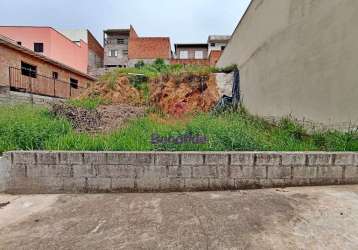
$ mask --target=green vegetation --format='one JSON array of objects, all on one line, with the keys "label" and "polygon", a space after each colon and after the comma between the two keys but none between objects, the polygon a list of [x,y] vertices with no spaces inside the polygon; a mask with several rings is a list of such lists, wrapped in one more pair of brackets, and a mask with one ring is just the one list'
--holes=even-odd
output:
[{"label": "green vegetation", "polygon": [[[235,150],[240,151],[251,150],[276,151],[315,151],[319,150],[328,151],[358,151],[358,132],[354,131],[345,133],[336,131],[319,132],[310,134],[302,127],[288,118],[284,119],[275,126],[258,118],[251,116],[244,112],[227,112],[219,115],[207,114],[198,114],[186,122],[167,122],[167,119],[152,113],[143,118],[129,122],[125,128],[108,134],[99,134],[95,135],[75,132],[67,121],[52,117],[46,109],[28,106],[18,106],[12,107],[0,106],[0,152],[18,149],[28,150],[35,149],[64,150],[88,150],[92,151],[113,150],[151,150],[186,151],[190,150],[227,151]],[[208,142],[202,145],[186,144],[178,145],[174,144],[152,145],[150,140],[153,133],[163,136],[178,136],[186,134],[203,135],[208,138]]]},{"label": "green vegetation", "polygon": [[111,86],[115,86],[116,81],[120,75],[124,75],[133,74],[142,75],[146,80],[156,78],[162,76],[168,75],[177,76],[183,74],[206,74],[220,71],[220,69],[216,69],[212,67],[196,65],[171,65],[165,64],[164,60],[158,58],[154,63],[150,64],[145,64],[140,60],[134,67],[130,68],[121,68],[115,69],[109,72],[102,77],[100,81],[107,82]]},{"label": "green vegetation", "polygon": [[98,106],[106,104],[110,104],[105,100],[100,97],[92,97],[94,98],[90,98],[72,99],[68,100],[67,103],[73,106],[85,109],[92,110],[96,109]]},{"label": "green vegetation", "polygon": [[53,118],[46,109],[40,108],[33,108],[30,106],[21,106],[0,106],[0,153],[11,150],[28,150],[45,149],[44,145],[50,138],[59,137],[72,131],[70,123],[64,120]]}]

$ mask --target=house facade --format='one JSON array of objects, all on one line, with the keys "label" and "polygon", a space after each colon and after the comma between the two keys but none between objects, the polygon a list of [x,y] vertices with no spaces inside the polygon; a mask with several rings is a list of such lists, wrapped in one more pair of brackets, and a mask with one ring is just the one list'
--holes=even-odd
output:
[{"label": "house facade", "polygon": [[108,68],[113,67],[127,67],[128,63],[128,46],[130,33],[130,29],[109,29],[103,31],[104,40],[103,45],[104,43],[104,66]]},{"label": "house facade", "polygon": [[210,35],[208,38],[208,54],[211,55],[209,54],[213,51],[224,51],[231,37],[232,36],[222,35]]},{"label": "house facade", "polygon": [[189,59],[190,60],[196,59],[199,60],[207,59],[208,55],[208,45],[205,43],[192,43],[180,44],[178,43],[174,45],[175,49],[175,57],[176,59],[185,60]]},{"label": "house facade", "polygon": [[71,67],[84,73],[87,73],[90,67],[95,66],[101,59],[94,59],[98,62],[93,62],[93,53],[99,58],[101,58],[103,53],[100,45],[89,32],[83,35],[79,35],[74,40],[54,29],[50,27],[15,26],[0,26],[0,34],[13,40],[19,45],[59,62]]},{"label": "house facade", "polygon": [[171,55],[170,41],[169,37],[140,37],[132,26],[128,29],[109,29],[104,31],[104,65],[106,68],[117,67],[133,67],[137,62],[142,61],[146,63],[150,63],[159,58],[169,62]]},{"label": "house facade", "polygon": [[54,97],[67,98],[72,98],[77,96],[89,86],[94,83],[96,79],[76,69],[31,50],[6,37],[0,35],[0,87],[16,91]]},{"label": "house facade", "polygon": [[59,33],[60,32],[72,41],[80,45],[81,41],[81,40],[88,44],[88,65],[87,72],[89,72],[94,69],[103,67],[104,54],[104,50],[103,46],[99,43],[90,31],[86,29],[68,29],[64,30],[59,30]]},{"label": "house facade", "polygon": [[247,10],[233,34],[232,38],[218,61],[217,66],[222,67],[237,64],[240,70],[240,86],[243,104],[250,112],[261,116],[276,117],[291,115],[301,120],[308,120],[339,128],[347,128],[358,124],[358,78],[356,66],[358,62],[358,36],[356,25],[358,21],[358,1],[337,0],[333,1],[259,0],[252,0]]},{"label": "house facade", "polygon": [[190,43],[180,44],[178,43],[174,45],[175,49],[174,57],[171,61],[172,64],[180,64],[203,65],[209,65],[214,66],[217,62],[225,48],[231,36],[209,35],[207,43]]}]

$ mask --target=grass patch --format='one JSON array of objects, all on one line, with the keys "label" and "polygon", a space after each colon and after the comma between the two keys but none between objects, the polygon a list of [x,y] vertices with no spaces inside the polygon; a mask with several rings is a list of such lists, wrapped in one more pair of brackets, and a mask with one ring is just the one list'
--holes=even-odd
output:
[{"label": "grass patch", "polygon": [[44,144],[51,138],[58,137],[70,133],[72,129],[70,123],[67,121],[55,118],[51,116],[47,109],[34,107],[27,105],[10,106],[0,105],[0,153],[12,150],[38,150],[45,149]]},{"label": "grass patch", "polygon": [[[149,117],[142,118],[131,122],[123,129],[109,135],[90,135],[84,134],[78,135],[72,133],[60,138],[54,138],[47,145],[48,149],[57,150],[61,149],[70,150],[122,150],[135,151],[137,150],[180,151],[249,151],[253,150],[274,151],[358,151],[358,133],[346,133],[335,131],[321,132],[310,135],[299,125],[286,118],[281,121],[277,126],[273,126],[262,120],[243,113],[226,113],[221,115],[199,114],[185,124],[178,122],[166,121]],[[183,145],[172,144],[152,145],[150,142],[152,134],[158,134],[161,136],[178,136],[190,134],[195,135],[205,135],[209,141],[205,144],[200,145],[192,144],[181,144]]]},{"label": "grass patch", "polygon": [[[0,108],[0,152],[17,149],[30,150],[41,149],[55,150],[124,151],[149,151],[153,150],[166,151],[249,151],[253,150],[272,151],[358,151],[358,131],[352,131],[347,133],[335,131],[318,132],[310,134],[302,127],[288,118],[283,119],[276,126],[242,112],[238,113],[228,112],[218,115],[210,114],[198,114],[184,122],[167,119],[154,114],[149,114],[145,117],[130,122],[123,128],[109,134],[96,134],[78,133],[73,130],[68,122],[51,116],[47,110],[28,106],[5,107]],[[190,144],[171,144],[155,145],[151,144],[151,134],[158,134],[162,136],[180,136],[185,134],[200,135],[205,135],[209,141],[205,144],[200,145]]]},{"label": "grass patch", "polygon": [[154,63],[150,64],[143,64],[139,63],[137,67],[125,68],[118,68],[111,71],[102,76],[100,80],[102,82],[106,82],[110,86],[115,86],[118,77],[125,75],[131,74],[142,75],[145,79],[141,81],[148,81],[148,79],[152,79],[157,78],[161,76],[166,75],[176,76],[184,74],[207,74],[221,71],[221,69],[217,69],[213,67],[196,65],[182,65],[176,64],[178,65],[165,64],[163,60],[157,59]]},{"label": "grass patch", "polygon": [[90,98],[72,99],[68,100],[67,103],[73,106],[89,110],[93,110],[97,108],[98,106],[102,105],[109,104],[108,101],[107,101],[100,97],[92,97],[94,98]]}]

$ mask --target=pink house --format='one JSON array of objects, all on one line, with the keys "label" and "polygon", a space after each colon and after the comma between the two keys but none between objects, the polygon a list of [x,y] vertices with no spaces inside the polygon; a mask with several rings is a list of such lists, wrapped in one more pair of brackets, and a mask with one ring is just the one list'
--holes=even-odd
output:
[{"label": "pink house", "polygon": [[17,42],[18,44],[59,62],[85,73],[87,73],[88,67],[88,44],[82,40],[76,43],[72,41],[61,33],[50,27],[39,27],[17,26],[0,26],[0,34],[9,38]]}]

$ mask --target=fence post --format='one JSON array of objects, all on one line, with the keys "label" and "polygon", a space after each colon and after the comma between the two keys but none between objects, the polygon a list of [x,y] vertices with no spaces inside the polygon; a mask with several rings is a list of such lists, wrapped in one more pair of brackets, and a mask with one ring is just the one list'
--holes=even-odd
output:
[{"label": "fence post", "polygon": [[9,65],[9,87],[11,90],[11,84],[12,80],[11,73],[11,68]]}]

